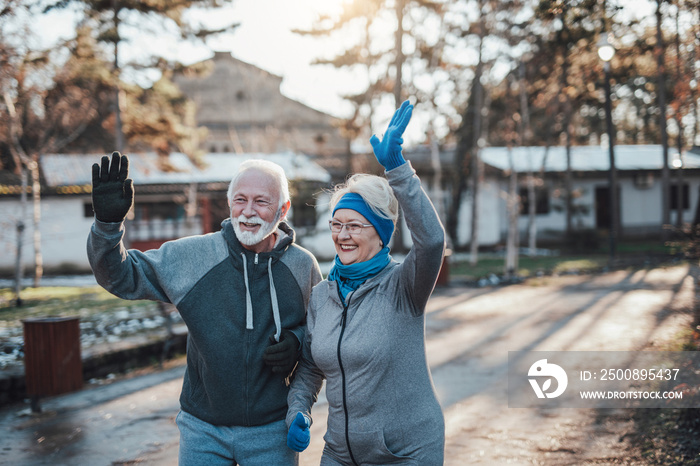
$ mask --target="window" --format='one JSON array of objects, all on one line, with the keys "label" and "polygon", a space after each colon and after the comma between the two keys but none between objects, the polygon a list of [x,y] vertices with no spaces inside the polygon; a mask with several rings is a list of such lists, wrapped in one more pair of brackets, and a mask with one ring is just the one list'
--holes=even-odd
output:
[{"label": "window", "polygon": [[[678,184],[670,185],[670,206],[671,210],[678,210]],[[681,193],[682,197],[682,206],[683,210],[689,209],[689,188],[688,184],[683,184]]]},{"label": "window", "polygon": [[[535,187],[535,213],[538,215],[549,214],[550,210],[550,203],[548,190],[544,187]],[[529,202],[528,187],[523,187],[519,189],[520,201],[520,207],[521,205],[520,214],[523,215],[529,215]]]},{"label": "window", "polygon": [[169,202],[153,202],[149,203],[139,203],[134,206],[135,220],[151,220],[158,219],[162,220],[169,219],[181,219],[185,217],[184,206]]}]

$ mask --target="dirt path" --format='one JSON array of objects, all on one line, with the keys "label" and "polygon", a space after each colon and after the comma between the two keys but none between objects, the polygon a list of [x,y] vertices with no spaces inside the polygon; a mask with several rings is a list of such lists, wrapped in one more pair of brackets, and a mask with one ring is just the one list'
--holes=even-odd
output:
[{"label": "dirt path", "polygon": [[561,277],[493,290],[447,292],[431,301],[428,332],[430,359],[434,379],[445,414],[447,430],[446,465],[477,464],[642,464],[629,437],[633,427],[630,410],[558,409],[539,410],[507,408],[507,352],[523,350],[544,351],[624,351],[661,348],[691,322],[695,286],[687,267],[679,267],[632,272],[617,272],[594,277]]}]

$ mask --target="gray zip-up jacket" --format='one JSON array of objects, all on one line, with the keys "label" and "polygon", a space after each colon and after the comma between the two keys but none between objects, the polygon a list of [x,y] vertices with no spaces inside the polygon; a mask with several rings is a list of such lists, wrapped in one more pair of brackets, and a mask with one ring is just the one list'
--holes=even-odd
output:
[{"label": "gray zip-up jacket", "polygon": [[282,222],[277,233],[283,235],[272,252],[256,254],[242,247],[235,235],[231,220],[223,221],[221,231],[205,235],[188,237],[164,243],[160,248],[144,252],[124,249],[123,240],[124,224],[106,223],[95,220],[88,238],[88,257],[98,283],[113,294],[124,299],[151,299],[175,304],[188,328],[187,367],[180,399],[181,409],[209,424],[231,426],[261,425],[285,419],[288,388],[282,375],[273,373],[261,358],[271,335],[279,336],[282,328],[292,330],[302,343],[304,336],[305,313],[312,287],[322,279],[318,263],[310,253],[294,243],[294,231]]},{"label": "gray zip-up jacket", "polygon": [[413,246],[402,264],[392,261],[386,268],[348,295],[344,307],[335,281],[324,280],[313,289],[307,317],[307,332],[300,363],[288,397],[289,407],[286,421],[289,427],[298,411],[309,415],[325,377],[329,412],[324,454],[342,464],[369,464],[436,465],[444,463],[444,418],[436,396],[426,358],[424,334],[426,304],[435,285],[444,254],[445,236],[443,227],[415,172],[408,162],[385,173],[401,206],[413,240]]}]

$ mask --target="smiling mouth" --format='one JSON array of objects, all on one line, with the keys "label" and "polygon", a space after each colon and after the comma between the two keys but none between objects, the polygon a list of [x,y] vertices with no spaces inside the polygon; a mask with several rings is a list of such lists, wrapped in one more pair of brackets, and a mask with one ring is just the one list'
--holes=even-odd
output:
[{"label": "smiling mouth", "polygon": [[247,228],[254,229],[252,228],[258,227],[261,225],[258,223],[252,223],[240,222],[239,224]]},{"label": "smiling mouth", "polygon": [[355,245],[346,245],[342,244],[340,245],[339,245],[341,250],[344,251],[351,251],[356,249],[358,247]]}]

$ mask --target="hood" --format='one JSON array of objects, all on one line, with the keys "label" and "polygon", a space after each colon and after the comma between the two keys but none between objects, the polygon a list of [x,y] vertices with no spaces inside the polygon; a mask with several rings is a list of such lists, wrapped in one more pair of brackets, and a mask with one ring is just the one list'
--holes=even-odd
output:
[{"label": "hood", "polygon": [[[278,231],[280,230],[285,234],[275,248],[271,252],[259,253],[259,257],[264,258],[266,261],[268,257],[273,257],[273,262],[279,260],[289,246],[295,242],[295,232],[286,222],[282,221],[278,226]],[[221,223],[223,235],[229,247],[237,258],[241,253],[248,255],[254,255],[255,253],[244,248],[236,236],[231,219],[227,218]]]}]

